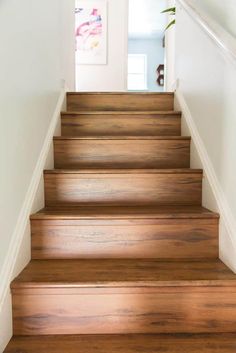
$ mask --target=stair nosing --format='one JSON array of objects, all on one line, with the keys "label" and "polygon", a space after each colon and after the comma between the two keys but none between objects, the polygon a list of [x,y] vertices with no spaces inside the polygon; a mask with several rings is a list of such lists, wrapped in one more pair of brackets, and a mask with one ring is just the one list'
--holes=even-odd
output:
[{"label": "stair nosing", "polygon": [[121,91],[107,92],[89,91],[79,91],[81,92],[75,91],[66,92],[67,96],[72,95],[111,95],[135,95],[143,95],[145,96],[150,95],[163,96],[167,95],[174,96],[174,92],[127,92]]},{"label": "stair nosing", "polygon": [[67,140],[65,141],[72,140],[120,140],[124,141],[129,140],[139,140],[137,141],[144,140],[157,140],[172,141],[176,140],[177,141],[190,141],[192,137],[188,136],[152,136],[148,135],[144,136],[118,135],[114,135],[94,136],[90,135],[92,136],[54,136],[54,141],[60,141]]},{"label": "stair nosing", "polygon": [[158,169],[144,168],[140,169],[136,168],[137,169],[123,168],[124,169],[118,168],[116,169],[112,168],[108,169],[104,168],[92,168],[88,169],[84,168],[79,168],[81,169],[60,169],[44,170],[44,174],[103,174],[107,175],[112,174],[197,174],[202,175],[204,170],[200,169],[183,168],[169,169]]},{"label": "stair nosing", "polygon": [[215,279],[211,280],[202,280],[197,279],[195,280],[157,281],[136,281],[104,282],[79,282],[81,283],[73,282],[69,283],[63,282],[58,282],[50,284],[47,282],[20,282],[14,283],[14,280],[11,286],[11,290],[16,291],[19,289],[47,289],[45,288],[51,289],[66,288],[64,289],[88,288],[86,289],[109,288],[156,288],[187,287],[223,287],[221,286],[230,287],[236,287],[236,279],[228,280],[230,279],[223,280],[219,280]]},{"label": "stair nosing", "polygon": [[75,111],[65,110],[67,111],[62,111],[61,114],[62,116],[73,115],[168,115],[174,115],[181,116],[183,112],[179,111],[169,110],[165,111],[161,110],[142,111],[138,111],[120,110],[122,111],[116,110],[97,110],[99,111],[91,110],[93,111],[85,110],[81,110]]},{"label": "stair nosing", "polygon": [[[176,213],[168,211],[162,213],[150,213],[142,214],[133,212],[132,214],[107,214],[96,214],[96,207],[99,212],[100,205],[94,205],[93,208],[93,215],[88,215],[79,214],[80,208],[83,208],[83,210],[87,207],[83,206],[78,206],[71,209],[66,207],[67,212],[70,210],[79,212],[76,214],[71,215],[63,214],[63,211],[65,211],[65,208],[56,208],[47,209],[49,208],[44,208],[33,214],[30,217],[31,220],[49,219],[60,220],[122,220],[138,220],[177,219],[219,219],[220,217],[219,213],[202,208],[201,212],[194,211],[194,210],[189,213],[184,212]],[[48,212],[47,216],[41,212]],[[62,213],[59,214],[55,214],[57,211]],[[54,214],[50,214],[50,212],[54,212]]]}]

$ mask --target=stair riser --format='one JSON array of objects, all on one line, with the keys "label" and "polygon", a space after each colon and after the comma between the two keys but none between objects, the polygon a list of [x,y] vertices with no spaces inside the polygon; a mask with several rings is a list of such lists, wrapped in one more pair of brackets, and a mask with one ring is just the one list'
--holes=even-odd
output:
[{"label": "stair riser", "polygon": [[152,114],[143,116],[142,114],[132,115],[125,114],[119,115],[114,115],[110,114],[102,115],[83,115],[67,114],[62,116],[62,136],[80,136],[93,135],[97,136],[112,135],[124,135],[139,136],[181,136],[181,117],[176,115],[171,116],[167,115],[156,115]]},{"label": "stair riser", "polygon": [[68,174],[65,173],[53,174],[45,173],[45,200],[46,206],[74,206],[80,204],[85,204],[90,205],[95,203],[107,205],[147,205],[162,204],[191,205],[201,205],[202,177],[201,173],[191,174],[156,174],[152,173],[148,174]]},{"label": "stair riser", "polygon": [[174,100],[174,94],[140,94],[136,93],[132,94],[125,94],[121,93],[113,94],[108,94],[80,93],[72,94],[67,94],[67,110],[70,111],[110,111],[115,110],[126,111],[169,111],[173,110]]},{"label": "stair riser", "polygon": [[211,290],[203,287],[197,289],[189,287],[184,288],[172,287],[147,289],[143,288],[136,289],[128,288],[122,292],[122,289],[85,289],[78,293],[78,289],[46,289],[39,291],[32,289],[30,295],[26,292],[13,293],[13,303],[14,335],[41,335],[64,334],[97,334],[162,333],[198,333],[231,332],[236,331],[236,292],[232,293],[232,288],[215,287]]},{"label": "stair riser", "polygon": [[169,259],[194,258],[198,259],[205,258],[218,258],[218,219],[169,219],[167,220],[122,220],[110,220],[106,221],[102,220],[98,221],[92,220],[63,220],[59,221],[47,220],[31,220],[32,240],[32,259],[65,259],[88,258],[150,258]]},{"label": "stair riser", "polygon": [[116,141],[112,140],[72,140],[54,140],[55,168],[71,168],[88,167],[99,168],[105,167],[128,168],[189,168],[190,164],[190,140],[120,140]]}]

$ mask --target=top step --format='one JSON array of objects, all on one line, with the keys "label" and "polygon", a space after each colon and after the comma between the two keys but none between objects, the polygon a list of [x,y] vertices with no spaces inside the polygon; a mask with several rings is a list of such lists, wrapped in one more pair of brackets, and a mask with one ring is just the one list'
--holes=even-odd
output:
[{"label": "top step", "polygon": [[174,106],[174,93],[137,93],[115,92],[110,93],[84,92],[67,92],[67,110],[72,111],[85,111],[89,110],[104,111],[148,111],[148,110],[153,111],[168,111],[173,110]]}]

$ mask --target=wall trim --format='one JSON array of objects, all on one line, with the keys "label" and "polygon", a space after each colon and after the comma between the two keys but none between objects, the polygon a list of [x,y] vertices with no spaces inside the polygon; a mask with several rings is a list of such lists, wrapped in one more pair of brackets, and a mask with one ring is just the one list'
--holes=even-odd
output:
[{"label": "wall trim", "polygon": [[[236,255],[236,240],[235,236],[236,232],[236,224],[235,219],[219,182],[211,161],[208,154],[204,144],[199,133],[195,123],[191,112],[188,106],[184,96],[181,91],[177,88],[175,96],[180,106],[185,119],[189,129],[193,141],[195,145],[201,162],[203,166],[205,176],[206,176],[210,184],[220,215],[221,221],[224,225],[229,236],[233,249],[233,250]],[[220,253],[220,257],[223,262],[235,272],[236,272],[235,264],[232,264],[226,256]]]},{"label": "wall trim", "polygon": [[0,275],[1,280],[0,285],[0,314],[7,294],[9,290],[9,286],[13,276],[14,270],[19,253],[21,244],[24,236],[29,219],[33,204],[44,168],[49,152],[51,144],[53,140],[54,132],[56,128],[66,94],[66,89],[62,87],[56,105],[48,130],[47,134],[45,138],[37,163],[32,176],[31,181],[21,208],[15,228],[12,237],[5,261],[1,270]]},{"label": "wall trim", "polygon": [[180,7],[180,9],[184,9],[188,14],[199,26],[207,35],[217,47],[224,57],[230,61],[236,67],[236,41],[234,37],[227,30],[204,12],[201,10],[193,6],[191,0],[176,0]]}]

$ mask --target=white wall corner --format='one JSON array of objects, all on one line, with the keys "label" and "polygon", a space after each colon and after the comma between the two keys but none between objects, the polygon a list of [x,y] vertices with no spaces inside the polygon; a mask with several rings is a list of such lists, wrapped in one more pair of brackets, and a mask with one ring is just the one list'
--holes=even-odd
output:
[{"label": "white wall corner", "polygon": [[[175,92],[175,61],[176,57],[175,53],[176,47],[176,26],[171,26],[165,33],[165,83],[164,87],[165,91]],[[167,3],[167,7],[170,7],[175,6],[175,0],[168,0]],[[172,19],[173,21],[173,16],[167,16],[168,18],[168,24]]]},{"label": "white wall corner", "polygon": [[124,22],[124,44],[125,42],[124,49],[124,82],[123,91],[127,91],[128,89],[128,61],[129,43],[128,39],[129,25],[129,1],[126,1],[125,5]]},{"label": "white wall corner", "polygon": [[60,135],[60,114],[62,110],[65,110],[66,98],[66,89],[63,83],[57,102],[42,148],[33,173],[29,187],[27,192],[13,233],[11,242],[0,275],[1,280],[0,285],[0,353],[2,352],[12,335],[12,310],[10,289],[9,289],[11,281],[18,275],[30,260],[31,254],[31,237],[29,215],[44,207],[44,194],[43,171],[44,169],[53,168],[54,164],[53,151],[53,136]]},{"label": "white wall corner", "polygon": [[236,240],[235,236],[236,232],[236,224],[231,210],[229,206],[215,172],[213,166],[203,142],[197,128],[190,110],[187,104],[184,96],[178,87],[175,94],[175,109],[182,111],[182,135],[190,135],[192,139],[191,148],[191,168],[199,168],[203,169],[203,191],[202,202],[203,206],[220,214],[219,241],[220,251],[219,255],[221,260],[236,273]]},{"label": "white wall corner", "polygon": [[179,79],[175,79],[171,82],[173,83],[170,85],[170,89],[173,93],[174,92],[178,89],[179,85]]}]

